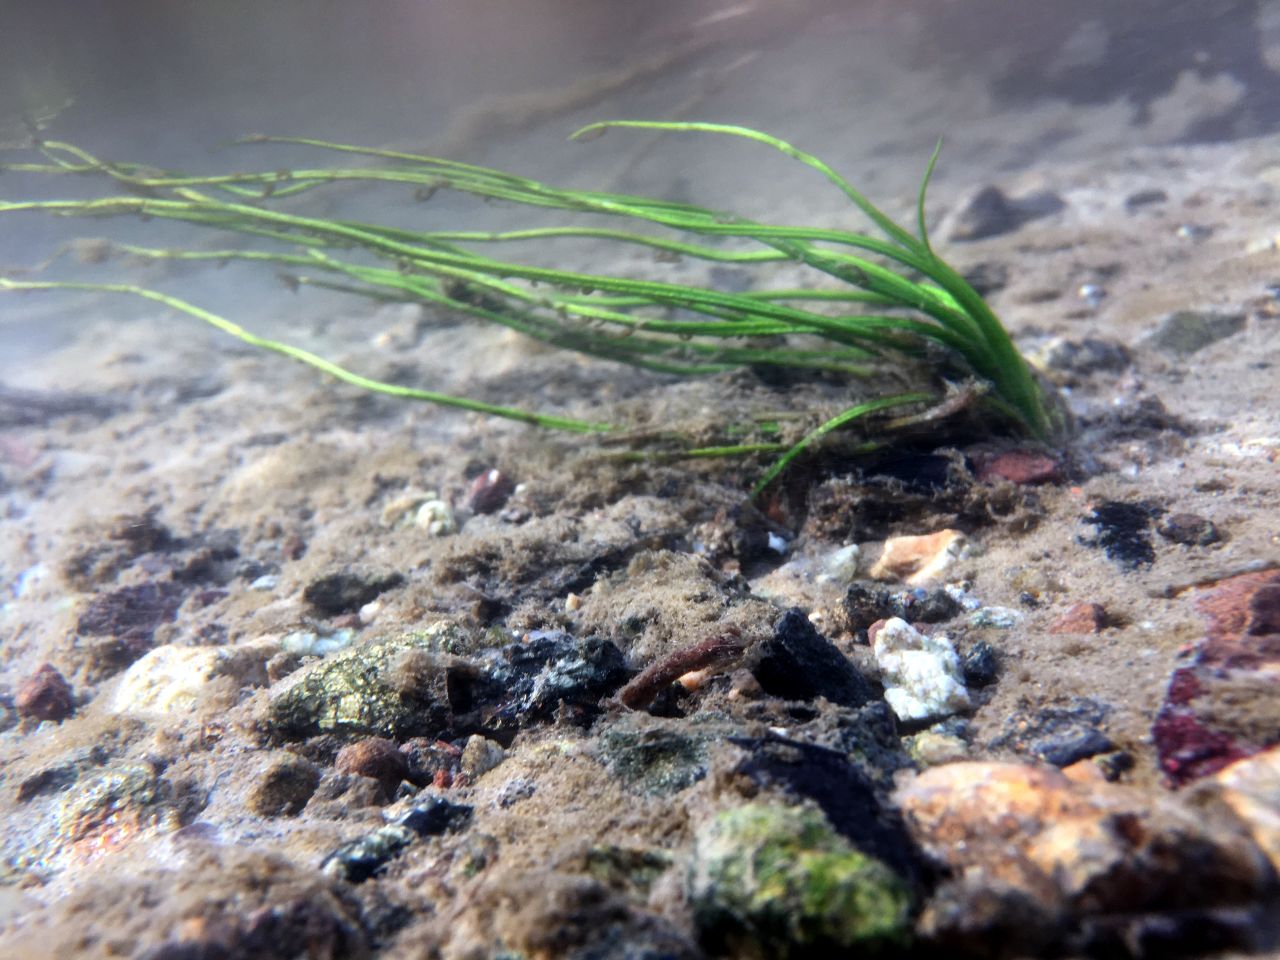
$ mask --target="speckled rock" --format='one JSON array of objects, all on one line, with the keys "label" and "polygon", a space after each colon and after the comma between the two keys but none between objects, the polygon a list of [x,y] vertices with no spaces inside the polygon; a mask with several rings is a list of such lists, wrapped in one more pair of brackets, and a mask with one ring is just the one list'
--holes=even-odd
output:
[{"label": "speckled rock", "polygon": [[687,884],[688,899],[702,944],[710,951],[754,958],[787,958],[837,954],[846,950],[851,956],[904,945],[909,935],[910,895],[904,883],[884,864],[855,850],[813,809],[757,803],[722,812],[697,830]]},{"label": "speckled rock", "polygon": [[988,745],[994,750],[1014,750],[1058,767],[1065,767],[1087,758],[1113,750],[1114,745],[1105,731],[1106,721],[1110,708],[1105,704],[1090,698],[1078,697],[1063,705],[1021,708],[1006,719],[1003,733]]},{"label": "speckled rock", "polygon": [[73,714],[75,707],[75,700],[71,686],[56,667],[49,663],[45,663],[20,683],[14,698],[14,706],[18,715],[32,720],[60,722]]},{"label": "speckled rock", "polygon": [[1082,601],[1073,604],[1052,622],[1047,630],[1051,634],[1097,634],[1107,625],[1107,612],[1104,606],[1096,602]]},{"label": "speckled rock", "polygon": [[942,718],[970,708],[970,698],[964,682],[963,667],[954,647],[945,635],[925,635],[899,618],[892,618],[869,631],[875,661],[882,671],[886,700],[901,721],[919,722]]},{"label": "speckled rock", "polygon": [[1248,835],[1234,821],[1212,820],[1170,798],[1108,783],[1078,783],[1049,767],[983,762],[964,762],[930,768],[899,790],[896,797],[918,842],[954,876],[939,892],[938,907],[927,909],[920,926],[927,936],[946,945],[964,941],[981,917],[988,930],[1004,930],[1012,940],[1005,945],[1012,952],[1045,948],[1098,950],[1102,944],[1126,954],[1124,935],[1156,915],[1168,915],[1167,923],[1215,923],[1214,910],[1264,903],[1275,891],[1276,874]]},{"label": "speckled rock", "polygon": [[262,721],[269,731],[294,740],[327,731],[388,737],[437,736],[450,723],[451,713],[446,681],[450,671],[467,672],[445,652],[468,642],[464,630],[442,622],[424,630],[350,648],[293,673],[274,687]]},{"label": "speckled rock", "polygon": [[325,857],[321,864],[321,871],[328,876],[354,883],[362,883],[384,870],[387,864],[419,838],[458,830],[470,822],[473,811],[470,806],[456,804],[438,797],[431,797],[409,809],[394,822],[344,844]]},{"label": "speckled rock", "polygon": [[1173,784],[1183,784],[1219,770],[1233,762],[1280,742],[1280,697],[1275,696],[1277,674],[1280,669],[1280,569],[1235,576],[1212,585],[1197,599],[1197,607],[1209,622],[1206,634],[1197,645],[1193,662],[1174,671],[1151,731],[1162,769]]}]

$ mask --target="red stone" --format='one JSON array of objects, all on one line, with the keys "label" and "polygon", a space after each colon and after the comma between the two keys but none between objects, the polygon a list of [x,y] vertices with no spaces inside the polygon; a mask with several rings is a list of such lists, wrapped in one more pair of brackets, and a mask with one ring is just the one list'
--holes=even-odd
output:
[{"label": "red stone", "polygon": [[45,663],[19,685],[15,698],[15,706],[19,715],[42,721],[47,720],[60,722],[71,715],[75,708],[73,691],[63,675],[50,663]]},{"label": "red stone", "polygon": [[1032,485],[1055,481],[1061,478],[1061,464],[1050,456],[1026,451],[1010,451],[977,461],[977,479],[985,484],[1003,480],[1021,485]]},{"label": "red stone", "polygon": [[1107,625],[1108,617],[1106,609],[1100,604],[1093,602],[1077,602],[1070,607],[1050,625],[1047,631],[1051,634],[1097,634]]},{"label": "red stone", "polygon": [[515,485],[511,478],[497,469],[488,469],[476,476],[469,487],[467,503],[471,510],[479,515],[495,512],[503,506],[514,491]]}]

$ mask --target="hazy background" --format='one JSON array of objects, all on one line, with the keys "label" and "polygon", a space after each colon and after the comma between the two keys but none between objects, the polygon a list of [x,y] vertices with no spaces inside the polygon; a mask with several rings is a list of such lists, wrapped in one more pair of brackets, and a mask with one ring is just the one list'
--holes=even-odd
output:
[{"label": "hazy background", "polygon": [[[198,169],[281,165],[316,156],[294,150],[225,147],[230,138],[249,133],[295,134],[441,153],[568,184],[652,192],[784,219],[812,212],[820,182],[758,147],[699,138],[614,134],[590,145],[565,142],[579,124],[602,118],[696,119],[757,125],[817,153],[892,209],[905,209],[935,138],[946,137],[938,198],[1056,160],[1157,143],[1221,140],[1272,132],[1280,119],[1276,52],[1280,4],[1264,0],[609,0],[5,0],[0,3],[0,143],[19,145],[35,133],[76,142],[106,157]],[[40,262],[70,237],[94,234],[188,244],[208,241],[171,225],[67,222],[26,215],[0,218],[0,270]],[[179,275],[181,292],[211,307],[270,319],[284,296],[270,278],[192,269]],[[0,302],[0,344],[10,358],[43,350],[74,319],[62,298],[2,298]],[[417,209],[403,197],[353,193],[329,201],[392,220],[477,225],[514,216],[443,197]],[[0,178],[0,198],[74,195],[88,186],[9,174]],[[128,312],[139,305],[97,300],[93,309]],[[68,263],[59,275],[109,273]]]}]

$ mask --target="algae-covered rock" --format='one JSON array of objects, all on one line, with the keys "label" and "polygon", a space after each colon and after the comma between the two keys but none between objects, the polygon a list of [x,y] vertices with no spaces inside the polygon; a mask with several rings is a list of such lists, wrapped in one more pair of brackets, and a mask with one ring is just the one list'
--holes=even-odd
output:
[{"label": "algae-covered rock", "polygon": [[882,862],[858,852],[832,828],[820,812],[805,808],[757,803],[722,812],[697,833],[688,881],[688,894],[701,941],[711,951],[756,958],[788,958],[855,950],[864,955],[904,944],[910,928],[910,895],[906,884]]},{"label": "algae-covered rock", "polygon": [[449,652],[465,646],[465,632],[453,624],[436,623],[426,629],[355,647],[331,656],[288,677],[282,689],[273,693],[262,721],[269,730],[286,738],[301,738],[324,732],[359,734],[402,739],[417,736],[434,736],[449,725],[451,713],[447,690],[449,671],[458,669]]}]

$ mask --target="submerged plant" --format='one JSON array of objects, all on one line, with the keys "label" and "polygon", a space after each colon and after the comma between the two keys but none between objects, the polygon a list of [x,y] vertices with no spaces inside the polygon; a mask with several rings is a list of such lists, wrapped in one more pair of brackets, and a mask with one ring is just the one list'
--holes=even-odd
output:
[{"label": "submerged plant", "polygon": [[[179,250],[117,245],[123,251],[150,258],[257,261],[288,269],[294,282],[338,289],[372,298],[433,304],[506,327],[551,345],[652,370],[690,376],[758,366],[832,371],[854,377],[913,361],[936,364],[940,353],[963,366],[990,412],[1032,439],[1051,440],[1060,428],[1035,377],[991,309],[960,275],[933,252],[925,226],[925,194],[938,154],[933,152],[918,193],[916,233],[899,226],[821,160],[771,136],[748,128],[715,124],[622,121],[592,124],[574,134],[575,139],[618,128],[730,135],[767,145],[819,172],[871,221],[882,236],[825,228],[769,224],[685,203],[613,193],[561,189],[505,172],[443,159],[301,138],[251,138],[253,142],[291,143],[377,160],[375,165],[190,176],[132,163],[106,162],[69,143],[39,142],[44,162],[5,164],[1,169],[50,174],[104,175],[128,193],[86,200],[0,201],[0,212],[35,210],[69,216],[133,215],[177,220],[269,240],[270,249]],[[355,182],[410,185],[421,200],[445,189],[532,207],[603,215],[668,231],[654,234],[611,226],[556,226],[500,232],[417,230],[284,211],[276,201],[327,185]],[[478,249],[513,241],[567,238],[645,247],[670,255],[720,263],[797,262],[815,270],[823,280],[809,288],[739,292],[545,267],[489,256]],[[496,415],[559,430],[608,434],[618,427],[371,380],[298,347],[254,335],[237,324],[170,295],[134,285],[0,278],[0,290],[88,289],[142,296],[196,317],[254,346],[282,353],[363,389]],[[722,456],[761,452],[781,455],[754,488],[761,491],[800,453],[830,432],[878,412],[937,404],[943,397],[938,389],[894,394],[858,403],[813,428],[798,442],[736,442],[680,450],[682,456]]]}]

